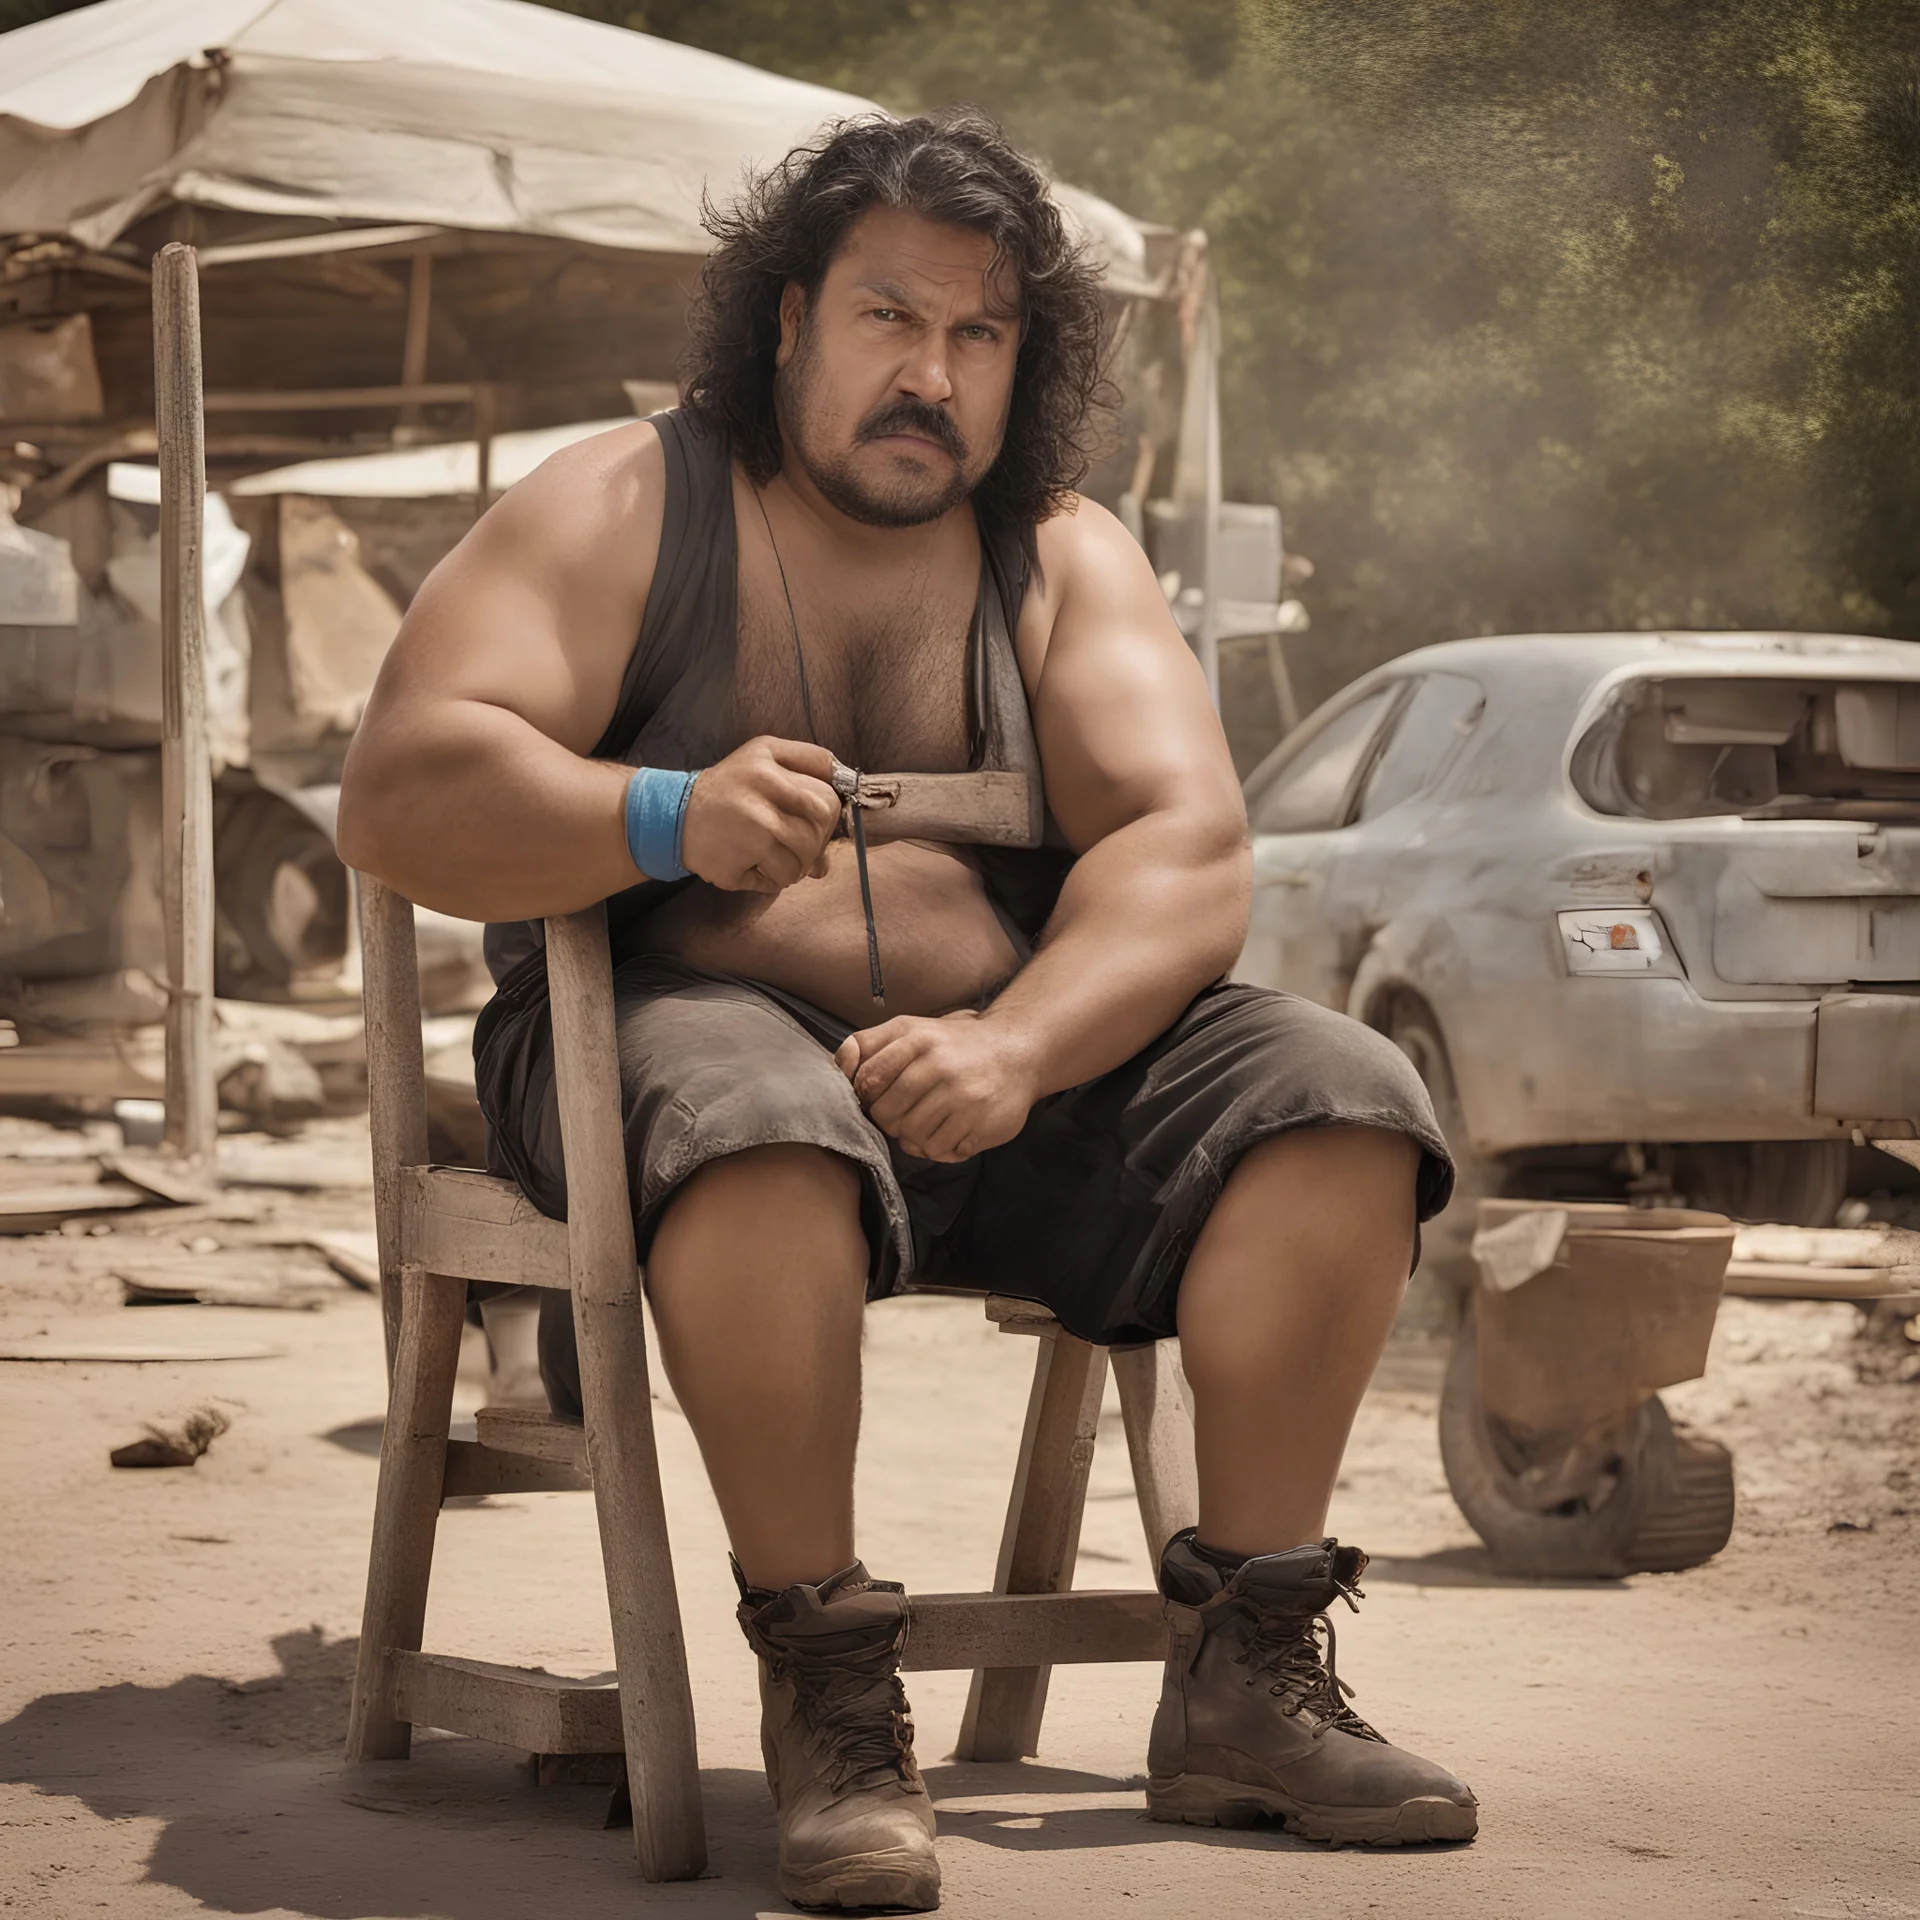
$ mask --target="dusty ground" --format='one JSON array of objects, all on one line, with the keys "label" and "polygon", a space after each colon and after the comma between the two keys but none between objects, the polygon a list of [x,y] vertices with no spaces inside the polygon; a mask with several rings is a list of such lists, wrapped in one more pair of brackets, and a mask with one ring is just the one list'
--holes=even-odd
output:
[{"label": "dusty ground", "polygon": [[[214,1210],[110,1215],[110,1230],[0,1239],[0,1340],[267,1341],[275,1357],[212,1364],[0,1363],[0,1649],[0,1913],[158,1920],[215,1912],[368,1920],[779,1914],[745,1650],[734,1628],[721,1536],[684,1423],[666,1408],[660,1422],[699,1714],[715,1875],[696,1885],[649,1889],[634,1877],[627,1834],[600,1830],[603,1790],[535,1787],[512,1755],[425,1735],[410,1763],[350,1772],[337,1759],[359,1609],[382,1392],[377,1305],[287,1241],[316,1226],[365,1227],[369,1196],[353,1186],[304,1196],[247,1186]],[[1860,1383],[1849,1308],[1728,1303],[1709,1376],[1669,1400],[1735,1446],[1743,1486],[1737,1535],[1718,1562],[1689,1574],[1557,1590],[1495,1580],[1446,1494],[1434,1441],[1435,1356],[1394,1349],[1360,1418],[1333,1524],[1377,1556],[1364,1615],[1343,1627],[1339,1653],[1365,1712],[1473,1781],[1483,1801],[1483,1837],[1465,1850],[1335,1855],[1276,1837],[1155,1827],[1141,1819],[1140,1773],[1158,1676],[1145,1666],[1057,1672],[1040,1761],[1012,1768],[950,1765],[965,1677],[916,1676],[920,1746],[940,1808],[947,1912],[958,1917],[1309,1913],[1426,1916],[1920,1916],[1920,1384]],[[862,1529],[875,1570],[931,1591],[986,1583],[992,1564],[1032,1348],[988,1329],[971,1303],[895,1302],[872,1313]],[[428,1645],[587,1674],[610,1662],[591,1510],[577,1495],[464,1503],[444,1514]],[[319,1310],[126,1306],[115,1274],[170,1253],[314,1294]],[[1148,1571],[1116,1423],[1097,1459],[1080,1576],[1086,1585],[1144,1584]],[[209,1400],[232,1415],[233,1427],[192,1470],[114,1472],[108,1450]],[[337,1167],[365,1149],[337,1128]]]}]

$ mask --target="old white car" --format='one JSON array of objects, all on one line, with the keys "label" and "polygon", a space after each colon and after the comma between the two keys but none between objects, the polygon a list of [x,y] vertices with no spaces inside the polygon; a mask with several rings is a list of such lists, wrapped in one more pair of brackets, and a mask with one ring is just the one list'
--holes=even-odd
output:
[{"label": "old white car", "polygon": [[1452,642],[1410,653],[1352,683],[1287,737],[1246,782],[1256,870],[1252,929],[1237,976],[1343,1009],[1392,1036],[1419,1066],[1461,1160],[1460,1201],[1427,1233],[1428,1268],[1461,1284],[1476,1198],[1659,1199],[1776,1221],[1826,1225],[1844,1195],[1850,1141],[1913,1135],[1920,1110],[1920,645],[1867,638],[1758,632],[1537,635]]}]

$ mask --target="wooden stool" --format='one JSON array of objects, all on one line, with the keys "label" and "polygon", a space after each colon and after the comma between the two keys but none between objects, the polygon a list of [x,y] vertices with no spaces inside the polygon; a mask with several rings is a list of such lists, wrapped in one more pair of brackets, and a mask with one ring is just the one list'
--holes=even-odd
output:
[{"label": "wooden stool", "polygon": [[[626,1171],[606,920],[601,908],[546,922],[547,959],[570,1220],[548,1220],[508,1180],[429,1164],[412,906],[376,881],[360,881],[376,1214],[390,1383],[347,1758],[405,1758],[415,1724],[463,1733],[541,1755],[625,1753],[638,1862],[647,1880],[694,1878],[707,1862],[694,1724],[652,1424],[642,1303]],[[1068,1335],[1042,1307],[989,1295],[985,1310],[1005,1331],[1038,1336],[1036,1366],[993,1591],[912,1596],[906,1669],[974,1669],[958,1752],[963,1760],[1015,1759],[1036,1751],[1051,1666],[1062,1663],[1160,1660],[1167,1640],[1163,1604],[1155,1591],[1070,1591],[1109,1352]],[[619,1681],[614,1686],[420,1651],[436,1521],[442,1501],[459,1495],[590,1488],[595,1496]],[[578,1341],[584,1424],[521,1408],[482,1408],[474,1442],[450,1438],[451,1404],[470,1279],[571,1290]],[[1197,1515],[1191,1428],[1176,1347],[1166,1342],[1112,1353],[1149,1555]]]}]

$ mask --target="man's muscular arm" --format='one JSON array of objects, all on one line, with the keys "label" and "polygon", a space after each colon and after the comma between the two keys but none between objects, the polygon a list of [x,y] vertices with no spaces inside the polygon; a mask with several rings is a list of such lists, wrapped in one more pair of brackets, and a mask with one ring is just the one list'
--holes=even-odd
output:
[{"label": "man's muscular arm", "polygon": [[875,1121],[923,1158],[959,1160],[1014,1136],[1034,1100],[1112,1070],[1166,1029],[1197,992],[1231,967],[1245,938],[1250,888],[1246,817],[1225,740],[1197,663],[1174,626],[1146,557],[1109,513],[1085,504],[1041,529],[1046,634],[1033,709],[1052,811],[1079,855],[1035,957],[984,1014],[894,1020],[853,1037],[839,1056]]},{"label": "man's muscular arm", "polygon": [[[341,858],[425,905],[468,919],[532,919],[587,907],[635,883],[639,875],[627,843],[623,806],[631,769],[587,758],[612,715],[646,606],[663,517],[664,461],[655,429],[638,422],[557,454],[500,500],[423,584],[384,663],[343,772],[339,828]],[[754,740],[700,776],[685,814],[681,855],[690,869],[720,886],[772,892],[814,869],[838,815],[825,750],[803,743]]]}]

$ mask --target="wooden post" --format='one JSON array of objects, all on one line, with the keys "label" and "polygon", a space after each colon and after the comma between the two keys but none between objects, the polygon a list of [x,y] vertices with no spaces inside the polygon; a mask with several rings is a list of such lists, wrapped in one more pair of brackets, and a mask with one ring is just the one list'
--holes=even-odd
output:
[{"label": "wooden post", "polygon": [[368,875],[358,875],[355,891],[361,930],[363,1008],[367,1051],[375,1215],[389,1384],[393,1382],[408,1275],[404,1254],[402,1170],[428,1163],[428,1143],[414,915],[411,902]]},{"label": "wooden post", "polygon": [[[993,1591],[1002,1594],[1056,1593],[1072,1587],[1088,1478],[1106,1376],[1107,1352],[1051,1325],[1040,1336],[1035,1372]],[[975,1671],[957,1745],[957,1758],[966,1761],[1016,1760],[1037,1751],[1051,1668],[986,1668]]]},{"label": "wooden post", "polygon": [[[406,1758],[412,1727],[396,1713],[394,1652],[417,1652],[421,1647],[437,1520],[444,1488],[451,1407],[465,1317],[467,1286],[463,1280],[427,1273],[415,1266],[404,1273],[405,1308],[382,1442],[369,1567],[347,1745],[350,1762]],[[383,1271],[383,1295],[390,1283]]]},{"label": "wooden post", "polygon": [[1191,1409],[1177,1339],[1162,1339],[1149,1346],[1112,1351],[1110,1356],[1118,1388],[1142,1524],[1151,1562],[1157,1570],[1161,1554],[1173,1534],[1198,1523],[1198,1491]]},{"label": "wooden post", "polygon": [[637,1856],[643,1875],[653,1881],[698,1878],[707,1859],[692,1705],[651,1413],[644,1322],[626,1160],[606,910],[597,907],[545,922],[555,1070],[567,1189],[569,1261],[587,1443],[607,1582]]},{"label": "wooden post", "polygon": [[213,868],[211,782],[205,715],[205,621],[202,572],[205,490],[203,380],[197,262],[193,247],[173,242],[155,256],[152,283],[160,492],[162,676],[162,899],[169,998],[166,1018],[165,1145],[192,1165],[211,1168],[216,1141],[218,1107],[213,1054]]}]

